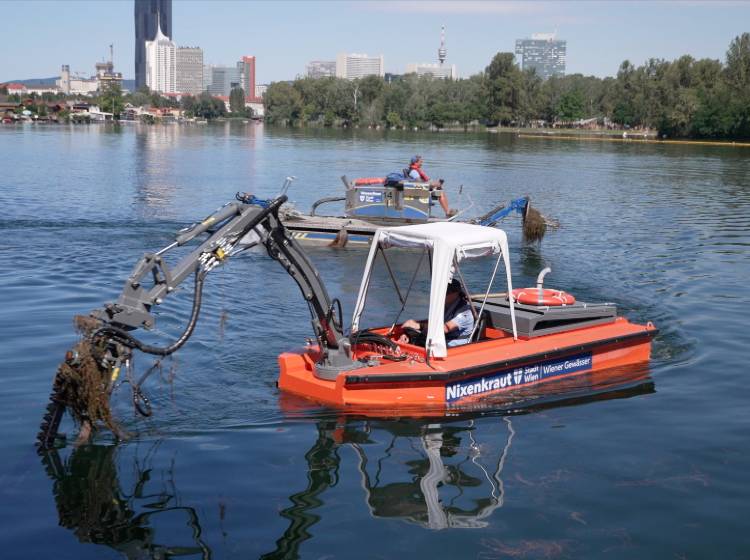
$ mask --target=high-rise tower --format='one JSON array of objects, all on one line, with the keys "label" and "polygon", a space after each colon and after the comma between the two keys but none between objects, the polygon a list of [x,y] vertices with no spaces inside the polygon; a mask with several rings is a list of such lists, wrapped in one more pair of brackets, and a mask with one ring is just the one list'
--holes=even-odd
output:
[{"label": "high-rise tower", "polygon": [[438,50],[438,58],[441,66],[443,65],[447,56],[447,51],[445,47],[445,26],[442,26],[441,31],[441,40],[440,47]]},{"label": "high-rise tower", "polygon": [[566,41],[557,39],[555,33],[540,33],[532,35],[531,39],[517,39],[515,53],[523,71],[533,69],[540,78],[545,79],[554,76],[564,76],[566,67]]},{"label": "high-rise tower", "polygon": [[135,85],[136,89],[146,85],[146,41],[153,41],[156,37],[159,26],[163,35],[172,39],[172,0],[134,0],[135,44]]}]

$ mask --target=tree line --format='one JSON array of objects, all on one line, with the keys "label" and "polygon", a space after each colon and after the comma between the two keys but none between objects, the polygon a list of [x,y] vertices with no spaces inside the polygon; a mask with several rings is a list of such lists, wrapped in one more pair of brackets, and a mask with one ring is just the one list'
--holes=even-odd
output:
[{"label": "tree line", "polygon": [[673,61],[652,59],[637,67],[627,60],[621,64],[615,77],[601,78],[576,74],[542,80],[532,71],[520,71],[512,53],[497,53],[483,72],[462,80],[444,80],[411,74],[389,82],[375,75],[352,81],[338,78],[299,78],[291,82],[272,82],[265,95],[265,117],[268,122],[289,125],[415,127],[419,128],[468,127],[478,125],[524,126],[563,124],[585,118],[594,118],[626,128],[647,128],[657,130],[660,136],[706,138],[750,138],[750,33],[744,33],[731,41],[724,61],[683,56]]}]

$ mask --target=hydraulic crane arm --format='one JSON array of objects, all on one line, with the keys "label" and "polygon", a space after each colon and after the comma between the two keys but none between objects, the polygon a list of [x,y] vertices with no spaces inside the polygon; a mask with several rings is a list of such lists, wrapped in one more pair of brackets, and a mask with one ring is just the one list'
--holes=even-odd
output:
[{"label": "hydraulic crane arm", "polygon": [[[245,198],[240,194],[240,201],[229,203],[202,221],[178,232],[174,242],[158,252],[144,254],[127,280],[117,301],[93,312],[93,316],[110,326],[125,330],[154,327],[155,321],[151,310],[194,273],[200,279],[242,249],[242,239],[255,229],[270,256],[279,262],[298,284],[305,300],[309,303],[316,337],[322,348],[337,348],[344,337],[340,317],[334,315],[334,306],[318,272],[297,243],[287,232],[278,216],[279,207],[287,200],[286,194],[274,199],[266,208],[244,203]],[[167,265],[163,255],[172,249],[184,245],[204,233],[208,233],[208,237],[173,267]]]},{"label": "hydraulic crane arm", "polygon": [[[179,231],[173,243],[155,253],[147,253],[139,260],[116,301],[92,312],[96,326],[85,335],[83,352],[70,352],[56,374],[48,408],[38,438],[40,446],[49,447],[53,444],[65,406],[71,407],[84,429],[85,422],[90,429],[98,418],[90,412],[93,408],[86,403],[75,406],[71,402],[71,393],[83,399],[92,397],[78,387],[83,360],[79,359],[80,354],[93,357],[88,364],[94,363],[105,390],[110,392],[121,364],[127,363],[134,349],[158,356],[170,355],[182,346],[192,334],[199,315],[204,277],[212,270],[246,248],[245,237],[253,233],[266,249],[270,257],[279,262],[298,285],[311,313],[313,330],[318,343],[319,355],[316,367],[322,375],[332,375],[354,366],[348,339],[344,334],[340,303],[330,298],[318,271],[283,225],[277,213],[288,197],[282,195],[266,204],[258,205],[254,196],[237,194],[237,202],[230,202],[202,221]],[[136,338],[133,333],[137,328],[152,329],[156,322],[151,310],[193,274],[195,278],[193,309],[187,327],[176,341],[165,347],[149,345]],[[203,234],[209,236],[171,268],[164,259],[165,253],[188,243]],[[134,402],[140,389],[134,386]]]}]

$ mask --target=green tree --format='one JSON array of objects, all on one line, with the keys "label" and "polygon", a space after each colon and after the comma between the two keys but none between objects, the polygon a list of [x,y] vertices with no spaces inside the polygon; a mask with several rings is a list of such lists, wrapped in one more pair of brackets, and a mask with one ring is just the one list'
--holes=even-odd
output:
[{"label": "green tree", "polygon": [[264,106],[266,118],[270,123],[291,124],[295,124],[300,118],[302,112],[303,104],[302,96],[289,82],[276,82],[269,85],[264,98]]},{"label": "green tree", "polygon": [[750,87],[750,33],[745,33],[737,37],[731,42],[726,55],[726,76],[728,85],[732,88],[738,91],[742,91],[747,94]]},{"label": "green tree", "polygon": [[186,117],[195,117],[195,108],[197,101],[195,97],[191,95],[183,95],[180,102],[180,107],[185,113]]},{"label": "green tree", "polygon": [[505,125],[509,124],[519,116],[520,100],[520,92],[522,85],[522,77],[521,72],[516,65],[513,53],[497,53],[494,57],[485,71],[486,117],[489,121]]},{"label": "green tree", "polygon": [[230,108],[230,112],[233,114],[240,115],[244,116],[245,112],[245,94],[244,89],[237,87],[231,90],[229,98]]},{"label": "green tree", "polygon": [[732,94],[732,98],[728,110],[731,115],[732,124],[731,135],[738,138],[750,138],[750,33],[743,33],[731,42],[726,55],[726,70],[725,70],[727,85]]},{"label": "green tree", "polygon": [[193,108],[194,113],[196,117],[210,120],[225,116],[226,112],[226,108],[224,102],[221,100],[213,97],[205,91],[198,98]]},{"label": "green tree", "polygon": [[119,119],[120,115],[124,109],[124,102],[120,86],[116,84],[112,84],[111,86],[106,88],[99,96],[98,103],[102,111],[111,113],[114,115],[114,119]]},{"label": "green tree", "polygon": [[390,111],[386,116],[386,123],[389,128],[399,128],[403,127],[403,122],[399,114],[394,111]]},{"label": "green tree", "polygon": [[573,90],[562,95],[558,103],[556,114],[557,118],[562,121],[573,121],[584,117],[584,97],[580,90]]}]

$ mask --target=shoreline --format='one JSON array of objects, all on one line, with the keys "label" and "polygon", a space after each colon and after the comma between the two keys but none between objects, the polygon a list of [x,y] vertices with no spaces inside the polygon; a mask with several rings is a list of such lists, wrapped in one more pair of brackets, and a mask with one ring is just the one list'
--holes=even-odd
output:
[{"label": "shoreline", "polygon": [[[371,132],[427,133],[480,134],[494,135],[499,134],[509,134],[521,139],[543,139],[589,141],[601,141],[652,144],[691,145],[750,148],[750,140],[738,140],[722,139],[713,140],[682,138],[660,139],[654,131],[645,132],[621,130],[588,130],[560,128],[556,129],[543,129],[508,127],[487,127],[475,126],[466,128],[458,127],[446,127],[438,129],[413,129],[409,128],[391,129],[380,127],[322,127],[269,125],[260,119],[225,118],[208,120],[172,121],[148,123],[126,120],[114,121],[66,122],[44,121],[15,121],[11,123],[0,122],[0,128],[6,125],[11,127],[29,125],[55,126],[60,125],[80,126],[84,125],[127,126],[131,125],[158,126],[222,124],[230,123],[256,126],[260,124],[274,128],[291,129],[314,129],[359,130]],[[625,138],[622,133],[629,133]]]}]

